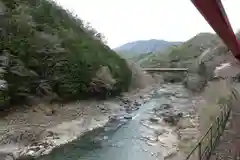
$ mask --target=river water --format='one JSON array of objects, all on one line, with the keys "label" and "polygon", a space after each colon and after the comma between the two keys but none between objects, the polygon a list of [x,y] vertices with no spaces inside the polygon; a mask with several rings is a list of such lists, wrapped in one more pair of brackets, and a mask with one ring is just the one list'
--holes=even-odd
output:
[{"label": "river water", "polygon": [[[162,160],[170,155],[174,155],[175,159],[180,159],[181,155],[177,154],[177,145],[178,141],[177,136],[173,130],[173,127],[159,123],[158,124],[152,123],[149,119],[154,117],[153,110],[155,108],[159,108],[163,104],[171,104],[176,108],[184,112],[185,113],[192,112],[192,99],[184,88],[180,85],[167,85],[160,89],[154,89],[148,96],[152,99],[144,104],[137,111],[131,112],[129,118],[125,118],[110,123],[104,128],[97,129],[84,136],[80,139],[56,149],[49,155],[39,158],[39,160]],[[164,132],[159,136],[158,132]]]}]

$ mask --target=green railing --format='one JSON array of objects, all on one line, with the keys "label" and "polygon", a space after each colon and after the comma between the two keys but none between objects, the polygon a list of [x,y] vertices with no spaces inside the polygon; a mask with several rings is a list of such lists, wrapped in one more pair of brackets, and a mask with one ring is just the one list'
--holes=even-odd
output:
[{"label": "green railing", "polygon": [[212,124],[208,130],[193,149],[188,155],[186,159],[187,160],[207,160],[210,158],[211,154],[215,147],[218,141],[224,130],[230,114],[231,110],[232,102],[233,102],[233,98],[236,99],[237,97],[236,93],[237,93],[235,89],[233,89],[231,98],[226,105],[222,107],[220,114]]}]

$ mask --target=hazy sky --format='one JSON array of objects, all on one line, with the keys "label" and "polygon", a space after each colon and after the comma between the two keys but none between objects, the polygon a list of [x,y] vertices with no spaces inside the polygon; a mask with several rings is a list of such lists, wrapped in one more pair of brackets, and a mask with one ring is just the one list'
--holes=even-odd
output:
[{"label": "hazy sky", "polygon": [[[109,46],[113,48],[128,42],[130,41],[152,39],[162,39],[170,41],[185,41],[200,32],[214,32],[189,0],[55,0],[64,7],[74,12],[83,20],[90,22],[93,27],[98,31],[102,33],[106,36]],[[240,27],[240,0],[222,0],[225,8],[233,27],[234,31],[237,31]]]}]

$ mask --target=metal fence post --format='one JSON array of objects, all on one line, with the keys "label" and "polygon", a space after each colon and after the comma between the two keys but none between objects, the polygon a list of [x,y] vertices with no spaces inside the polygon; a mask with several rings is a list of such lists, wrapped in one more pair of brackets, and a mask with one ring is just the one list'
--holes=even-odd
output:
[{"label": "metal fence post", "polygon": [[224,116],[224,112],[222,110],[221,115],[221,134],[224,130],[224,121],[225,117]]},{"label": "metal fence post", "polygon": [[225,121],[227,113],[227,108],[225,104],[223,109],[224,117],[224,121]]},{"label": "metal fence post", "polygon": [[213,149],[212,136],[213,136],[212,133],[212,126],[210,129],[210,151],[211,153]]},{"label": "metal fence post", "polygon": [[227,117],[229,110],[228,105],[226,105],[225,108],[225,116]]},{"label": "metal fence post", "polygon": [[225,117],[226,117],[228,112],[228,108],[226,104],[224,107],[225,111]]},{"label": "metal fence post", "polygon": [[198,145],[199,150],[198,155],[199,153],[199,160],[201,160],[202,155],[201,151],[202,145],[201,143],[203,142],[199,142],[199,147]]},{"label": "metal fence post", "polygon": [[220,124],[219,123],[220,121],[218,116],[217,119],[217,139],[218,139],[220,134],[219,133]]}]

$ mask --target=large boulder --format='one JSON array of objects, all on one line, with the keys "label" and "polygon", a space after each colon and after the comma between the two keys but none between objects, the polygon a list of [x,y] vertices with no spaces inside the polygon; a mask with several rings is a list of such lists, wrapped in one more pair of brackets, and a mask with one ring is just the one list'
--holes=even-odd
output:
[{"label": "large boulder", "polygon": [[[177,125],[177,124],[182,117],[183,117],[183,113],[179,112],[173,109],[175,108],[170,104],[162,104],[162,105],[158,107],[153,109],[153,112],[154,110],[156,116],[163,118],[163,121],[169,124],[173,125]],[[152,122],[156,120],[154,119],[150,119]]]},{"label": "large boulder", "polygon": [[181,119],[183,115],[184,114],[180,112],[166,111],[168,112],[164,112],[162,113],[163,121],[169,124],[173,125],[177,125],[180,119]]},{"label": "large boulder", "polygon": [[97,70],[96,77],[92,80],[97,82],[99,81],[104,84],[106,88],[112,89],[115,84],[116,84],[116,80],[113,77],[110,70],[107,66],[101,66],[98,71]]},{"label": "large boulder", "polygon": [[185,79],[183,82],[184,86],[188,89],[195,92],[199,92],[203,90],[207,83],[207,82],[206,78],[201,76],[197,74],[189,74]]},{"label": "large boulder", "polygon": [[90,84],[89,91],[92,93],[100,93],[104,96],[103,97],[107,96],[110,92],[112,89],[113,91],[114,86],[117,82],[116,79],[114,79],[109,68],[106,66],[101,66],[97,71],[95,76],[92,80]]}]

